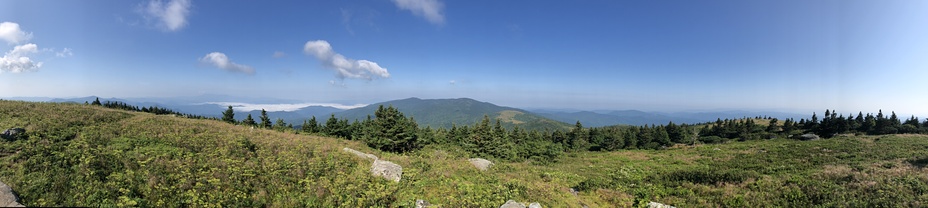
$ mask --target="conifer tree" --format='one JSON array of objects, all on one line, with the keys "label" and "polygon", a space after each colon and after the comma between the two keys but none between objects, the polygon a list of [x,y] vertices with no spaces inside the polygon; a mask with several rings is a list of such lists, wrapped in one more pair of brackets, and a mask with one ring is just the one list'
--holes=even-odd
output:
[{"label": "conifer tree", "polygon": [[234,113],[233,108],[230,104],[227,109],[223,112],[223,116],[222,121],[226,121],[224,122],[235,124],[236,122],[236,120],[234,118]]},{"label": "conifer tree", "polygon": [[259,125],[259,126],[263,128],[270,129],[272,125],[272,124],[269,118],[265,109],[262,109],[261,114],[261,115],[259,118],[261,121]]},{"label": "conifer tree", "polygon": [[247,126],[255,126],[257,125],[255,121],[252,117],[251,114],[248,114],[246,118],[242,121],[243,124]]},{"label": "conifer tree", "polygon": [[370,126],[365,127],[363,138],[361,140],[365,141],[369,146],[386,151],[397,152],[405,152],[417,149],[420,147],[418,127],[414,120],[407,118],[397,109],[391,106],[384,108],[381,104],[375,112],[375,117],[371,122]]},{"label": "conifer tree", "polygon": [[306,133],[316,133],[319,131],[318,128],[318,123],[315,117],[316,116],[312,116],[310,120],[304,120],[304,122],[301,128],[302,131]]},{"label": "conifer tree", "polygon": [[280,131],[282,131],[287,130],[287,126],[288,127],[286,123],[283,119],[279,118],[278,118],[275,123],[274,125],[274,129]]}]

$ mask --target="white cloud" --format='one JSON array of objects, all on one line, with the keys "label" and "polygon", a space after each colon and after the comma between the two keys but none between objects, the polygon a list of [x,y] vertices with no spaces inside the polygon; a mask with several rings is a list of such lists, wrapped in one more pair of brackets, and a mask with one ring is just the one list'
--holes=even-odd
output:
[{"label": "white cloud", "polygon": [[367,106],[367,104],[346,105],[334,103],[307,103],[285,104],[253,104],[249,103],[227,102],[208,102],[205,104],[214,104],[222,106],[232,106],[235,111],[245,112],[263,109],[270,112],[283,111],[296,111],[302,108],[312,106],[316,106],[331,107],[345,110],[348,109],[358,108]]},{"label": "white cloud", "polygon": [[62,51],[58,52],[56,52],[56,56],[59,57],[68,57],[73,56],[72,50],[69,48],[64,48]]},{"label": "white cloud", "polygon": [[375,77],[388,78],[390,75],[387,69],[380,67],[377,63],[366,60],[356,60],[347,58],[342,55],[335,52],[327,41],[323,40],[317,40],[313,41],[308,41],[304,46],[304,51],[306,54],[314,56],[327,67],[336,71],[338,78],[342,79],[347,78],[365,79],[370,80]]},{"label": "white cloud", "polygon": [[249,74],[253,74],[255,71],[253,67],[248,66],[235,63],[230,60],[224,53],[216,52],[212,52],[203,57],[199,59],[202,63],[210,64],[218,68],[233,72],[240,72]]},{"label": "white cloud", "polygon": [[408,10],[415,15],[423,17],[431,23],[440,25],[444,23],[444,13],[443,15],[444,4],[438,0],[392,0],[397,7],[401,9]]},{"label": "white cloud", "polygon": [[31,33],[27,33],[21,30],[18,23],[10,22],[2,22],[0,25],[0,39],[5,40],[9,44],[18,44],[29,40],[33,37]]},{"label": "white cloud", "polygon": [[275,58],[281,58],[287,55],[286,54],[286,53],[278,51],[275,51],[272,56]]},{"label": "white cloud", "polygon": [[456,85],[457,81],[456,83],[456,80],[450,80],[449,83],[451,85]]},{"label": "white cloud", "polygon": [[176,31],[187,25],[187,17],[189,16],[191,3],[190,0],[171,0],[166,3],[160,0],[152,0],[147,5],[143,6],[142,11],[147,17],[153,17],[157,19],[158,25],[169,31]]},{"label": "white cloud", "polygon": [[8,52],[2,57],[0,57],[0,73],[4,72],[8,72],[17,73],[24,72],[37,71],[44,64],[41,62],[36,62],[26,55],[38,53],[38,48],[36,44],[29,43],[24,45],[15,46],[14,49]]}]

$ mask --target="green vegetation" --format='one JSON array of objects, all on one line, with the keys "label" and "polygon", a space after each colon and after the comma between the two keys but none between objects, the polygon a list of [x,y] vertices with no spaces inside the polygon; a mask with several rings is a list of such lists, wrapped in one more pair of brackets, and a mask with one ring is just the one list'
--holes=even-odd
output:
[{"label": "green vegetation", "polygon": [[352,109],[336,113],[337,118],[349,120],[364,120],[368,115],[373,115],[379,106],[392,106],[398,109],[408,117],[415,118],[420,127],[425,127],[450,129],[452,126],[471,125],[480,121],[487,114],[492,120],[501,119],[503,127],[510,129],[517,126],[523,129],[543,131],[548,130],[566,130],[570,127],[568,124],[553,120],[518,109],[499,106],[489,103],[466,98],[452,99],[427,99],[409,98],[405,99],[372,104],[365,107]]},{"label": "green vegetation", "polygon": [[[330,118],[324,126],[271,130],[231,124],[215,119],[190,119],[178,116],[119,110],[93,105],[0,101],[0,128],[22,127],[28,130],[24,139],[0,142],[0,180],[12,186],[26,206],[111,206],[341,207],[409,207],[419,198],[446,207],[496,207],[510,199],[540,203],[546,207],[631,207],[654,201],[681,207],[811,207],[869,207],[924,206],[928,198],[928,135],[904,134],[878,135],[839,133],[826,140],[802,141],[788,139],[787,122],[746,119],[715,124],[636,127],[584,128],[579,122],[570,130],[545,133],[518,128],[506,129],[500,121],[486,116],[473,126],[454,126],[450,129],[415,128],[414,121],[390,107],[382,107],[379,115],[359,122]],[[403,179],[398,183],[371,176],[368,171],[371,162],[340,151],[344,146],[373,154],[403,166]],[[743,135],[773,133],[778,139],[719,138],[718,144],[702,144],[703,136],[693,145],[687,145],[687,129],[711,129]],[[811,130],[804,128],[810,121],[799,121],[794,132],[821,132],[835,124],[831,112]],[[469,165],[466,159],[475,156],[491,158],[497,164],[482,173]],[[881,132],[897,125],[887,117],[879,127],[879,114],[872,121]],[[898,124],[903,130],[919,121],[914,117]],[[651,149],[640,149],[652,143],[672,145]],[[385,145],[396,141],[400,144],[417,141],[409,147]],[[370,139],[383,136],[390,142],[378,143]],[[368,132],[356,136],[349,132]],[[319,136],[332,135],[343,139]]]}]

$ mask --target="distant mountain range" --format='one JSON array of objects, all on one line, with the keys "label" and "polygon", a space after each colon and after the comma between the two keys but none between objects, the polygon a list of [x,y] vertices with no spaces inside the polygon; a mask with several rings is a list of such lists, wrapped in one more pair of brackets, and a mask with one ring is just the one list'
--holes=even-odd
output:
[{"label": "distant mountain range", "polygon": [[[597,127],[619,125],[661,125],[669,122],[680,123],[690,123],[711,122],[718,119],[766,116],[783,119],[788,118],[806,118],[811,115],[766,111],[730,111],[666,113],[631,110],[582,111],[537,109],[529,111],[521,109],[496,105],[467,98],[447,99],[430,99],[408,98],[371,104],[363,107],[346,110],[327,106],[307,106],[284,111],[269,109],[268,114],[273,122],[279,118],[297,127],[314,115],[321,124],[332,115],[351,121],[367,119],[368,114],[372,116],[380,105],[396,107],[407,116],[413,117],[422,127],[429,126],[433,128],[449,128],[453,125],[472,125],[487,115],[494,121],[499,118],[503,126],[509,128],[516,126],[527,129],[545,130],[568,129],[578,120],[586,127]],[[141,107],[154,106],[171,109],[183,113],[215,117],[220,117],[227,106],[219,103],[274,103],[269,105],[287,104],[295,105],[302,101],[270,98],[246,98],[223,95],[203,95],[199,96],[164,98],[100,98],[101,101],[117,101]],[[46,102],[71,102],[78,103],[91,102],[98,97],[91,96],[65,99],[60,98],[18,97],[6,99]],[[238,120],[243,120],[249,113],[257,121],[261,110],[241,111],[241,106],[234,106],[237,110],[234,117]]]},{"label": "distant mountain range", "polygon": [[538,114],[562,122],[573,123],[580,121],[584,126],[591,127],[597,127],[617,125],[660,125],[667,124],[671,121],[678,124],[683,123],[693,123],[712,122],[718,119],[738,118],[762,116],[782,119],[791,118],[805,118],[811,116],[792,113],[775,112],[765,111],[728,111],[706,112],[686,112],[670,113],[646,112],[635,110],[609,111],[571,111],[549,110],[532,110]]},{"label": "distant mountain range", "polygon": [[361,120],[366,119],[368,115],[373,115],[379,106],[393,106],[400,110],[404,115],[413,117],[420,126],[430,126],[434,128],[450,128],[454,125],[472,125],[483,119],[484,115],[488,116],[495,124],[495,119],[500,119],[502,126],[509,128],[516,126],[527,129],[542,130],[565,130],[571,125],[557,121],[520,109],[500,106],[467,98],[449,99],[430,99],[408,98],[409,99],[396,100],[372,104],[365,107],[352,109],[337,113],[337,117],[352,120]]}]

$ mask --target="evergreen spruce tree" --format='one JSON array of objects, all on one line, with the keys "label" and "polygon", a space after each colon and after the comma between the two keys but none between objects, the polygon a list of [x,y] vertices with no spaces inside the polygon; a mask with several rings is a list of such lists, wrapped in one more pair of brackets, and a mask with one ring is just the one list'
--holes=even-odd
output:
[{"label": "evergreen spruce tree", "polygon": [[246,118],[242,121],[243,124],[247,126],[255,126],[257,125],[255,121],[252,117],[251,114],[248,114]]},{"label": "evergreen spruce tree", "polygon": [[224,122],[235,124],[236,122],[236,120],[234,118],[234,114],[233,107],[230,105],[223,113],[222,121],[226,121]]},{"label": "evergreen spruce tree", "polygon": [[337,134],[339,130],[338,124],[338,120],[339,119],[335,118],[334,114],[330,114],[330,118],[328,118],[324,127],[323,128],[323,132],[327,135],[333,136],[337,136]]},{"label": "evergreen spruce tree", "polygon": [[380,149],[385,151],[398,152],[406,152],[418,149],[421,145],[419,140],[420,133],[417,125],[413,119],[407,118],[397,109],[391,106],[386,108],[379,106],[375,113],[375,117],[371,122],[370,126],[364,127],[365,129],[361,139],[371,147]]},{"label": "evergreen spruce tree", "polygon": [[283,119],[279,118],[278,118],[273,126],[275,130],[282,131],[287,130],[287,125],[285,121]]},{"label": "evergreen spruce tree", "polygon": [[263,110],[262,108],[261,115],[259,118],[261,120],[259,126],[259,127],[269,129],[271,128],[272,124],[264,108]]}]

